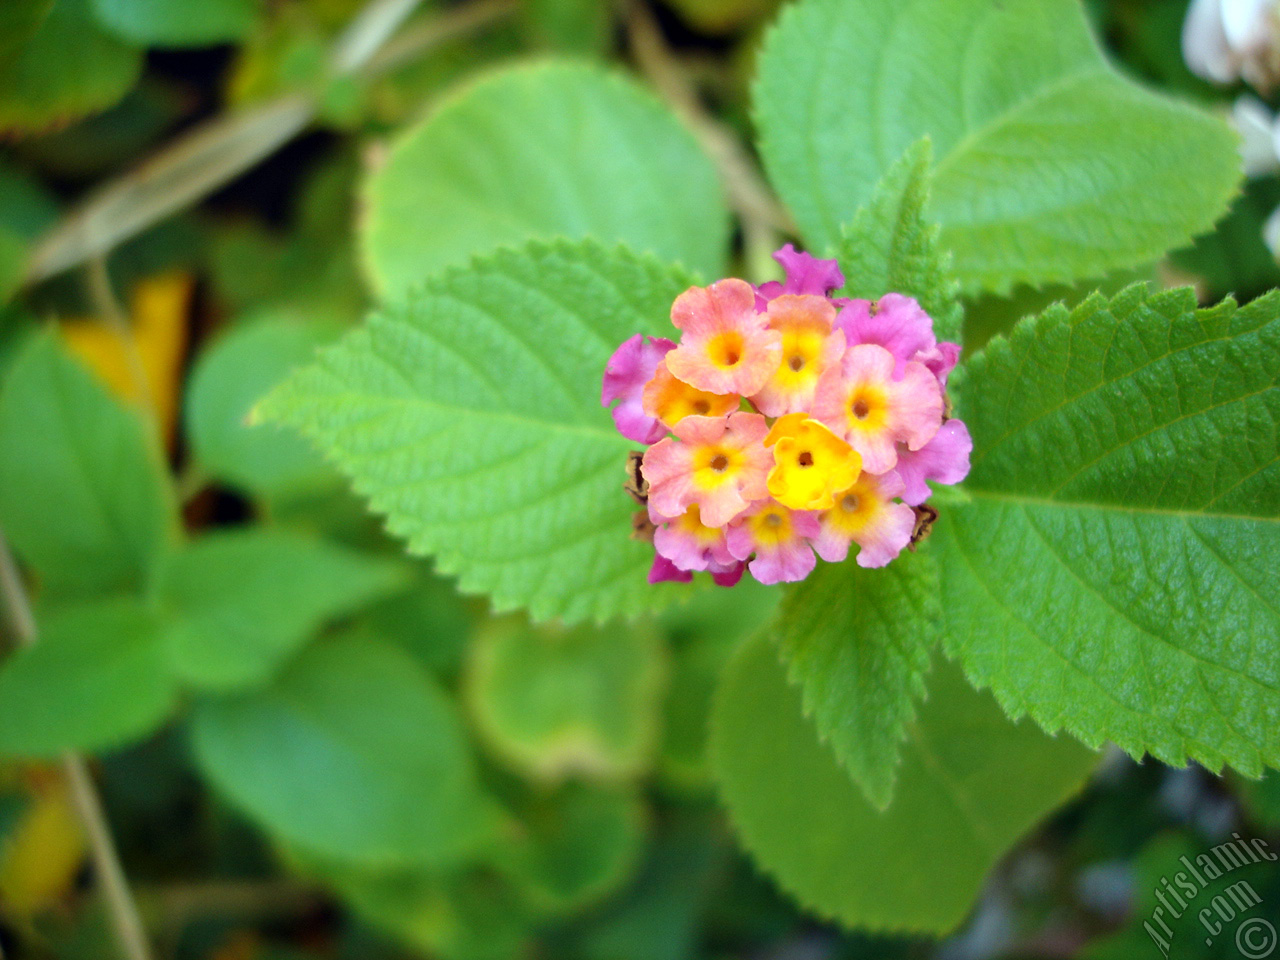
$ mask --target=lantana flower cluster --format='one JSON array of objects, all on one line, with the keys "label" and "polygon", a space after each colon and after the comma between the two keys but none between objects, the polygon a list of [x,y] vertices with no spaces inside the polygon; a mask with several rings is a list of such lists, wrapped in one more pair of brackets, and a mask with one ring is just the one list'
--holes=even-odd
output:
[{"label": "lantana flower cluster", "polygon": [[802,580],[816,567],[816,555],[829,562],[844,561],[855,543],[859,566],[880,568],[898,556],[932,512],[925,504],[931,492],[927,481],[953,485],[968,475],[971,441],[964,423],[947,415],[946,381],[960,354],[957,344],[936,341],[932,320],[913,298],[890,292],[876,301],[831,297],[845,282],[835,260],[819,260],[788,245],[775,254],[787,279],[754,286],[740,279],[726,279],[682,292],[670,310],[680,341],[633,335],[614,352],[605,369],[602,397],[622,435],[646,446],[629,489],[646,506],[636,530],[651,535],[656,554],[649,581],[690,580],[694,572],[708,571],[721,586],[737,584],[745,569],[765,584]]}]

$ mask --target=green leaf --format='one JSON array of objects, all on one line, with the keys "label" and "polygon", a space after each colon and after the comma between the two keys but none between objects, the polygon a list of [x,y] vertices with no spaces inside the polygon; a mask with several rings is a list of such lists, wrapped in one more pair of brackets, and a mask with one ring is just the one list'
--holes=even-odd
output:
[{"label": "green leaf", "polygon": [[56,335],[48,333],[33,337],[10,365],[0,400],[0,525],[24,560],[37,570],[45,590],[66,594],[142,589],[159,554],[177,537],[176,506],[157,444],[139,414],[118,404],[91,373],[70,356]]},{"label": "green leaf", "polygon": [[14,231],[0,224],[0,305],[4,305],[19,288],[23,278],[28,250],[28,243]]},{"label": "green leaf", "polygon": [[656,747],[658,716],[666,673],[665,651],[657,634],[648,627],[624,628],[583,625],[570,629],[553,626],[533,628],[516,619],[497,625],[474,643],[464,688],[478,731],[491,748],[513,765],[540,779],[557,780],[577,773],[599,779],[634,776],[644,771]]},{"label": "green leaf", "polygon": [[658,608],[687,593],[685,588],[647,584],[652,547],[629,539],[634,505],[622,491],[626,453],[635,445],[618,435],[598,396],[605,363],[617,345],[632,334],[669,332],[669,305],[690,283],[683,273],[627,251],[588,242],[532,243],[521,252],[505,251],[435,279],[405,304],[384,310],[270,395],[260,408],[260,416],[297,427],[314,439],[414,551],[435,554],[438,571],[458,577],[461,591],[489,593],[498,612],[527,606],[536,620],[556,616],[571,623]]},{"label": "green leaf", "polygon": [[528,954],[534,918],[509,881],[491,871],[474,870],[445,873],[421,870],[374,871],[357,869],[348,864],[303,859],[302,869],[330,883],[358,914],[407,945],[444,960],[511,960]]},{"label": "green leaf", "polygon": [[758,639],[742,647],[725,674],[713,717],[712,754],[723,797],[745,846],[780,885],[811,911],[851,927],[940,934],[950,931],[965,917],[990,868],[1023,833],[1082,786],[1097,758],[1069,739],[1049,739],[1031,724],[1012,725],[989,696],[974,692],[956,670],[945,664],[931,676],[929,695],[906,746],[894,803],[884,813],[873,809],[802,714],[799,690],[789,685],[772,647]]},{"label": "green leaf", "polygon": [[627,880],[638,861],[643,840],[644,809],[635,791],[570,784],[551,795],[538,797],[523,806],[520,812],[522,831],[499,859],[500,866],[516,883],[524,899],[541,914],[555,916],[572,913],[605,898]]},{"label": "green leaf", "polygon": [[334,486],[335,474],[305,439],[275,425],[247,423],[252,406],[294,369],[312,360],[318,348],[334,338],[328,327],[275,316],[240,325],[200,355],[187,392],[186,423],[195,458],[210,475],[250,492],[267,497],[299,496]]},{"label": "green leaf", "polygon": [[375,642],[334,641],[309,648],[269,688],[200,703],[193,714],[192,731],[197,759],[204,773],[235,805],[285,841],[317,854],[371,867],[442,866],[472,855],[491,839],[496,825],[494,806],[481,791],[461,726],[447,696],[405,653]]},{"label": "green leaf", "polygon": [[[0,130],[34,130],[65,123],[115,104],[133,85],[143,65],[140,52],[100,29],[89,8],[90,0],[53,0],[34,28],[23,32],[23,41],[0,58]],[[19,0],[25,7],[29,0]]]},{"label": "green leaf", "polygon": [[928,139],[916,142],[884,175],[870,200],[842,231],[837,256],[846,278],[845,296],[874,300],[891,291],[915,297],[933,320],[938,340],[960,342],[964,311],[959,301],[959,284],[951,277],[951,254],[939,247],[939,227],[926,218],[932,150]]},{"label": "green leaf", "polygon": [[1280,315],[1280,293],[1239,309],[1231,302],[1198,311],[1192,290],[1155,293],[1136,285],[1110,299],[1096,295],[1070,312],[1060,306],[1019,324],[1008,341],[998,337],[970,362],[957,384],[959,409],[975,439],[967,503],[947,508],[938,526],[947,648],[977,685],[990,687],[1010,715],[1030,714],[1048,730],[1065,728],[1091,746],[1111,740],[1136,757],[1148,752],[1173,765],[1195,759],[1215,770],[1226,763],[1252,776],[1280,763]]},{"label": "green leaf", "polygon": [[176,687],[169,675],[160,645],[157,618],[135,601],[111,600],[67,607],[39,620],[39,642],[12,655],[0,669],[0,755],[52,759],[67,750],[95,751],[120,746],[150,732],[169,714],[176,702]]},{"label": "green leaf", "polygon": [[715,277],[723,273],[728,240],[728,219],[713,167],[687,131],[660,103],[630,81],[595,66],[552,62],[504,69],[466,87],[422,124],[409,130],[394,146],[386,163],[368,182],[363,237],[364,255],[375,286],[384,297],[394,301],[446,266],[464,265],[475,254],[536,238],[569,237],[619,241]]},{"label": "green leaf", "polygon": [[142,46],[175,47],[205,46],[237,40],[245,35],[253,26],[261,6],[258,0],[107,0],[92,0],[95,14],[104,26],[124,39]]},{"label": "green leaf", "polygon": [[1224,211],[1241,178],[1234,136],[1222,121],[1132,84],[1105,63],[1076,0],[903,0],[803,0],[786,11],[764,45],[755,95],[761,147],[769,174],[815,249],[835,247],[841,225],[872,197],[875,185],[907,148],[927,134],[935,151],[931,212],[942,226],[941,245],[955,253],[955,272],[965,290],[1004,290],[1017,281],[1036,283],[1080,279],[1152,260],[1209,228]]},{"label": "green leaf", "polygon": [[263,682],[291,655],[330,619],[356,610],[403,584],[405,577],[401,566],[315,540],[279,531],[249,529],[208,534],[173,555],[159,574],[157,592],[169,619],[165,637],[174,672],[190,684],[220,691]]},{"label": "green leaf", "polygon": [[877,809],[886,809],[892,798],[902,742],[915,715],[914,701],[925,695],[924,676],[939,635],[938,572],[929,553],[907,553],[885,568],[869,570],[852,563],[826,564],[788,592],[777,619],[775,630],[793,683],[800,685],[805,715],[811,717],[821,738]]},{"label": "green leaf", "polygon": [[665,699],[660,766],[665,785],[702,793],[711,783],[707,751],[707,729],[714,692],[724,667],[739,644],[773,619],[784,591],[760,584],[748,576],[734,588],[703,591],[691,598],[690,602],[663,612],[662,625],[672,648],[671,675]]}]

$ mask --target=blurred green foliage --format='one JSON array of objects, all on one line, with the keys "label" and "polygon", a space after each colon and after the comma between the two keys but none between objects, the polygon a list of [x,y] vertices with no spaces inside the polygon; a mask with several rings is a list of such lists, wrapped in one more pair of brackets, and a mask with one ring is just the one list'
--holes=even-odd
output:
[{"label": "blurred green foliage", "polygon": [[[593,431],[600,350],[649,323],[693,276],[750,275],[793,226],[725,163],[725,141],[764,166],[818,253],[842,243],[854,294],[910,287],[970,352],[1050,306],[1156,277],[1194,282],[1202,303],[1255,299],[1280,281],[1261,229],[1280,198],[1280,178],[1263,175],[1232,196],[1237,170],[1225,126],[1168,95],[1223,113],[1237,93],[1191,76],[1178,49],[1183,0],[1024,0],[998,5],[1020,29],[957,42],[993,5],[802,0],[780,16],[778,0],[427,0],[4,0],[0,5],[0,529],[20,562],[40,640],[26,647],[18,621],[0,621],[0,956],[92,960],[118,956],[59,759],[69,748],[88,754],[156,955],[175,960],[693,960],[738,957],[892,958],[1155,955],[1147,929],[1162,875],[1238,833],[1280,846],[1280,779],[1251,781],[1098,753],[1005,712],[939,652],[938,541],[906,559],[894,590],[855,566],[833,567],[790,596],[758,584],[649,593],[644,545],[601,546],[629,521],[620,440],[554,445],[564,425]],[[379,364],[346,341],[309,403],[325,408],[324,451],[264,416],[263,398],[357,325],[382,337]],[[218,121],[283,101],[302,103],[304,130],[262,157]],[[513,424],[503,455],[453,441],[436,434],[464,416]],[[1189,915],[1175,931],[1180,957],[1234,957],[1231,934],[1210,940]],[[984,118],[965,115],[944,77],[977,58]],[[401,387],[473,405],[430,422],[403,416]],[[599,498],[566,530],[554,490],[575,479]],[[1280,871],[1263,862],[1243,871],[1274,918]],[[1026,87],[1044,87],[1069,136],[1022,109]],[[539,345],[554,341],[587,382],[559,384]],[[149,205],[170,203],[95,256],[94,241]],[[540,382],[553,413],[537,424],[514,387]],[[452,469],[453,500],[419,496],[414,484]],[[521,341],[495,372],[475,362],[501,335]],[[42,257],[89,243],[67,271],[41,272]],[[994,620],[973,615],[971,636],[994,642]],[[873,70],[867,47],[898,52]],[[1017,656],[1002,681],[1020,690]]]}]

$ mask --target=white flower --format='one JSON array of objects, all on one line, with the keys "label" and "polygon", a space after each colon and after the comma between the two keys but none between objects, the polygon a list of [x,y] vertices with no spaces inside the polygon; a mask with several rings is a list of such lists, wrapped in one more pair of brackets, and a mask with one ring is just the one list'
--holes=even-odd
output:
[{"label": "white flower", "polygon": [[1267,91],[1280,81],[1280,2],[1276,0],[1194,0],[1184,23],[1182,37],[1183,56],[1192,71],[1206,80],[1221,84],[1229,84],[1241,78],[1259,90]]}]

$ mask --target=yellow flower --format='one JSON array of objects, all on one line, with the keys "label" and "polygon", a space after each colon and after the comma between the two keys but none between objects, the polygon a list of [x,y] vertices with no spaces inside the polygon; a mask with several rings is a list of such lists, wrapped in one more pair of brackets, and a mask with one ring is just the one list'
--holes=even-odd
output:
[{"label": "yellow flower", "polygon": [[835,493],[851,487],[860,475],[862,461],[858,453],[823,424],[809,418],[802,412],[782,417],[776,421],[765,440],[766,446],[774,446],[774,465],[767,477],[768,491],[780,503],[794,510],[825,510],[833,507]]}]

